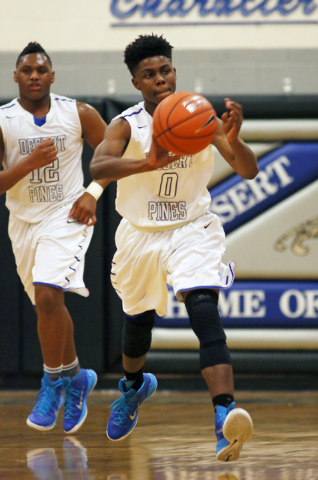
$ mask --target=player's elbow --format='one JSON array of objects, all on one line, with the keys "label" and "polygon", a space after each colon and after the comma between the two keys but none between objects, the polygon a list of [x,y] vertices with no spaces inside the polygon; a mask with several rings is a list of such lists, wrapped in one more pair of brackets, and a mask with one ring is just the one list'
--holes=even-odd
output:
[{"label": "player's elbow", "polygon": [[90,169],[90,173],[93,179],[98,180],[105,178],[106,175],[105,174],[103,171],[102,165],[99,161],[98,163],[98,159],[93,159],[90,164],[89,171]]}]

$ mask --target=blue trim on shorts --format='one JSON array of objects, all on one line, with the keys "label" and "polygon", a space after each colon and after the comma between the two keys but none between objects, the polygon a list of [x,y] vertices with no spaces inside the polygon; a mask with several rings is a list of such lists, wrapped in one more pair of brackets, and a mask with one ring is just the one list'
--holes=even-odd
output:
[{"label": "blue trim on shorts", "polygon": [[66,291],[70,289],[70,287],[68,288],[64,288],[60,286],[56,285],[43,282],[33,282],[33,285],[37,285],[36,284],[49,286]]},{"label": "blue trim on shorts", "polygon": [[[209,289],[213,289],[220,290],[227,289],[231,287],[233,283],[234,275],[232,278],[232,283],[228,284],[230,285],[222,286],[209,286],[205,285],[193,287],[182,289],[177,291],[176,293],[195,290],[200,289],[205,289],[203,288]],[[231,271],[233,275],[232,268],[231,270]]]}]

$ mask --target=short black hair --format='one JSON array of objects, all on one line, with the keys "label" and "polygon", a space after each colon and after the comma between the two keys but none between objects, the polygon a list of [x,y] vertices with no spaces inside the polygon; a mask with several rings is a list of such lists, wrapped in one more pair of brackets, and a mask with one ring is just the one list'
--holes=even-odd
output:
[{"label": "short black hair", "polygon": [[17,68],[23,56],[30,54],[39,53],[40,53],[46,56],[51,67],[52,67],[52,62],[49,56],[40,44],[36,42],[29,42],[29,43],[22,51],[19,55],[17,59],[16,66]]},{"label": "short black hair", "polygon": [[133,77],[135,72],[135,71],[141,61],[149,57],[160,56],[164,56],[171,60],[172,60],[172,52],[173,46],[162,36],[153,35],[141,35],[126,47],[124,53],[124,61]]}]

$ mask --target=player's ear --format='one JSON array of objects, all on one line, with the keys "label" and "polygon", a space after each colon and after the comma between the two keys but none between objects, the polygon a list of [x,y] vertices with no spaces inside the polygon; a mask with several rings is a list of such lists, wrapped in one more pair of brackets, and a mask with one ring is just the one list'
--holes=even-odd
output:
[{"label": "player's ear", "polygon": [[141,90],[140,86],[139,85],[138,81],[134,76],[131,80],[131,81],[133,85],[137,90]]},{"label": "player's ear", "polygon": [[55,82],[55,71],[52,71],[51,76],[51,84]]},{"label": "player's ear", "polygon": [[17,71],[14,71],[13,76],[14,82],[17,83],[18,83],[17,76]]}]

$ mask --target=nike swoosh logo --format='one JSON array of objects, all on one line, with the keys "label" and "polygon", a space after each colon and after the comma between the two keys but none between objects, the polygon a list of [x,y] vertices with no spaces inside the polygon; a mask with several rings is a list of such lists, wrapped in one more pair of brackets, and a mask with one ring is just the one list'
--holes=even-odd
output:
[{"label": "nike swoosh logo", "polygon": [[83,407],[83,401],[84,387],[82,387],[81,395],[80,400],[80,401],[79,405],[75,405],[80,409],[84,408]]},{"label": "nike swoosh logo", "polygon": [[72,223],[77,223],[77,221],[76,220],[72,221],[67,220],[67,223],[71,224]]},{"label": "nike swoosh logo", "polygon": [[11,118],[15,118],[17,116],[13,116],[9,117],[11,116],[6,116],[6,118],[11,119]]},{"label": "nike swoosh logo", "polygon": [[135,419],[137,412],[138,408],[134,413],[133,417],[132,415],[130,415],[130,419],[133,420]]},{"label": "nike swoosh logo", "polygon": [[139,402],[133,416],[131,415],[130,414],[130,419],[133,420],[135,419],[139,406]]},{"label": "nike swoosh logo", "polygon": [[209,226],[212,222],[212,220],[209,224],[204,226],[204,228],[208,228]]},{"label": "nike swoosh logo", "polygon": [[146,125],[144,126],[137,126],[138,129],[145,128],[148,126]]}]

